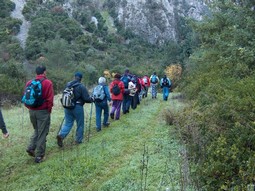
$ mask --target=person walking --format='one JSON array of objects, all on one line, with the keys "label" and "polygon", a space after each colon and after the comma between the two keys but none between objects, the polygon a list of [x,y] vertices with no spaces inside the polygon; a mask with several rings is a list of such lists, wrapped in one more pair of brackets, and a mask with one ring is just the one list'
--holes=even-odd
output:
[{"label": "person walking", "polygon": [[160,85],[163,91],[163,100],[166,101],[168,100],[169,92],[170,87],[171,89],[171,81],[165,74],[164,76],[160,81]]},{"label": "person walking", "polygon": [[131,99],[131,107],[133,110],[136,109],[137,105],[138,98],[137,91],[136,83],[136,79],[132,77],[132,78],[128,85],[129,95]]},{"label": "person walking", "polygon": [[[119,120],[120,119],[120,115],[121,105],[123,100],[123,96],[125,89],[124,83],[120,80],[121,76],[121,75],[117,73],[114,77],[115,78],[110,84],[110,90],[112,101],[112,108],[110,114],[111,119]],[[115,90],[116,89],[118,90]]]},{"label": "person walking", "polygon": [[[45,158],[46,144],[46,138],[49,132],[50,125],[51,119],[51,111],[52,111],[54,95],[53,84],[51,80],[47,79],[46,74],[46,67],[44,66],[37,66],[36,69],[36,76],[35,80],[37,81],[41,81],[42,91],[42,99],[43,101],[41,105],[36,107],[25,105],[29,110],[29,112],[30,120],[33,126],[34,131],[29,144],[26,151],[29,155],[35,157],[35,162],[38,163],[42,162]],[[25,89],[32,83],[32,79],[26,83]]]},{"label": "person walking", "polygon": [[9,133],[6,127],[2,113],[2,112],[0,107],[0,128],[2,131],[3,136],[4,138],[8,138],[9,137]]},{"label": "person walking", "polygon": [[122,108],[123,114],[129,113],[129,110],[131,105],[132,97],[128,94],[130,94],[128,87],[130,80],[131,82],[132,74],[130,74],[129,69],[126,69],[124,74],[122,76],[120,80],[124,83],[125,90],[123,96]]},{"label": "person walking", "polygon": [[131,82],[129,82],[129,88],[130,94],[128,94],[132,97],[131,102],[131,107],[134,111],[140,103],[139,95],[141,91],[141,85],[139,80],[137,76],[133,75],[132,79],[131,77]]},{"label": "person walking", "polygon": [[144,92],[143,97],[147,97],[148,93],[148,90],[150,86],[150,77],[149,79],[148,75],[144,75],[142,78],[142,79],[141,83],[144,89]]},{"label": "person walking", "polygon": [[99,91],[103,91],[98,93],[103,94],[105,95],[101,98],[103,99],[96,99],[97,96],[95,96],[96,92],[96,86],[93,91],[93,95],[95,100],[96,118],[96,131],[99,132],[101,131],[101,122],[102,112],[104,112],[103,117],[103,127],[107,127],[111,124],[108,122],[109,116],[109,109],[108,102],[111,102],[111,98],[110,94],[109,89],[106,83],[106,79],[104,77],[100,77],[98,80],[98,88],[101,89],[99,88],[103,89]]},{"label": "person walking", "polygon": [[75,143],[78,144],[82,143],[84,136],[84,110],[83,105],[86,103],[91,103],[94,101],[93,100],[90,96],[87,89],[86,88],[81,82],[83,76],[81,72],[76,72],[74,75],[74,80],[71,81],[66,84],[66,87],[73,87],[73,89],[75,104],[74,108],[70,109],[68,108],[64,108],[65,119],[63,124],[56,138],[57,138],[57,143],[59,147],[63,147],[63,141],[70,132],[73,126],[75,120],[77,125],[77,126],[75,138]]},{"label": "person walking", "polygon": [[153,100],[155,98],[156,100],[157,96],[157,87],[159,80],[158,75],[157,77],[156,72],[154,72],[150,77],[151,90],[152,98]]}]

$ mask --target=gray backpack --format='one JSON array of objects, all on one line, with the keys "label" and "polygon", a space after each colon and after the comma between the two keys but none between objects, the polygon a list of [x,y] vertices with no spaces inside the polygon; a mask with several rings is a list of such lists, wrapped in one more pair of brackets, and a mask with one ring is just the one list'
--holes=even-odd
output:
[{"label": "gray backpack", "polygon": [[103,85],[97,85],[94,89],[92,95],[95,101],[98,102],[99,102],[103,101],[106,96],[105,94]]},{"label": "gray backpack", "polygon": [[67,109],[73,109],[75,107],[76,103],[76,102],[73,90],[75,89],[73,88],[77,86],[81,84],[79,83],[75,83],[73,84],[72,84],[68,86],[63,90],[61,100],[60,100],[63,107]]}]

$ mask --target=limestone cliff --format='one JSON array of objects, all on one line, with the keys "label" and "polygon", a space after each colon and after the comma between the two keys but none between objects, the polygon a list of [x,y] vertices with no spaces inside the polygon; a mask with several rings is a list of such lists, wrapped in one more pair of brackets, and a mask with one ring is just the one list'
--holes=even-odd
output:
[{"label": "limestone cliff", "polygon": [[207,11],[206,5],[200,0],[120,0],[116,5],[116,10],[118,14],[118,19],[125,27],[130,29],[136,34],[146,39],[151,43],[163,43],[169,40],[176,40],[176,33],[178,32],[175,27],[179,24],[177,18],[180,16],[193,18],[197,20],[201,20],[203,15],[205,15]]}]

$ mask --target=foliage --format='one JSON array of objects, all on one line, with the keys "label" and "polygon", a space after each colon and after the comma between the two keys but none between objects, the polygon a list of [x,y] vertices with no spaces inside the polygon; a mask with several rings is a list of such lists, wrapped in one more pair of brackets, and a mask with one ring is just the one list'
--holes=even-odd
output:
[{"label": "foliage", "polygon": [[182,68],[180,64],[173,64],[168,66],[167,66],[165,70],[166,71],[164,71],[167,76],[168,77],[170,78],[172,85],[172,87],[176,87],[178,84],[179,81],[180,83],[182,72]]},{"label": "foliage", "polygon": [[8,0],[2,0],[0,3],[1,10],[0,11],[0,18],[5,18],[9,16],[9,12],[11,11],[15,8],[15,4],[12,2]]},{"label": "foliage", "polygon": [[[66,9],[63,5],[64,1],[49,1],[27,0],[22,12],[27,20],[31,23],[26,41],[26,45],[23,51],[13,37],[19,32],[21,21],[10,18],[10,11],[14,8],[11,2],[6,0],[3,5],[4,9],[9,11],[7,17],[1,18],[0,38],[0,42],[4,43],[1,47],[3,60],[3,64],[10,59],[21,62],[33,69],[36,65],[42,63],[47,66],[48,76],[54,82],[54,88],[56,93],[62,91],[64,84],[71,79],[75,70],[80,70],[84,72],[84,79],[87,85],[91,85],[97,82],[97,78],[103,75],[103,70],[117,71],[122,74],[127,67],[133,73],[142,77],[145,74],[149,75],[156,71],[160,76],[164,74],[165,67],[169,65],[177,62],[182,64],[184,60],[188,58],[184,53],[192,43],[188,43],[190,38],[186,38],[184,45],[177,44],[176,42],[170,42],[160,47],[144,42],[141,37],[135,36],[130,29],[125,29],[122,24],[117,21],[115,11],[118,2],[108,1],[104,1],[103,10],[98,9],[94,1],[76,1],[72,3],[72,11]],[[35,75],[30,68],[26,71],[27,79]],[[185,21],[181,26],[188,27]],[[111,18],[116,26],[112,26]],[[43,62],[39,59],[44,58]]]},{"label": "foliage", "polygon": [[10,12],[15,8],[15,4],[8,0],[2,0],[0,3],[0,85],[1,83],[0,92],[0,97],[1,101],[7,99],[11,100],[20,98],[16,95],[21,94],[22,90],[20,85],[24,82],[25,73],[21,64],[20,63],[23,58],[23,51],[19,44],[17,40],[12,37],[19,32],[21,21],[17,19],[10,18]]},{"label": "foliage", "polygon": [[11,60],[4,64],[0,66],[0,84],[1,84],[0,88],[0,92],[8,92],[15,95],[16,94],[22,94],[23,90],[21,87],[23,87],[23,85],[25,77],[23,67],[21,64],[17,64],[15,61]]},{"label": "foliage", "polygon": [[191,60],[185,66],[185,76],[182,87],[186,97],[192,100],[194,104],[181,115],[178,121],[182,139],[186,142],[189,149],[189,154],[197,169],[193,174],[194,180],[197,180],[198,188],[202,188],[205,190],[226,190],[233,188],[240,190],[245,190],[248,184],[254,183],[254,167],[251,163],[254,159],[255,154],[254,117],[254,108],[255,104],[254,93],[255,89],[254,57],[255,51],[254,27],[255,23],[254,12],[249,6],[244,6],[228,1],[220,1],[215,5],[216,9],[212,16],[201,22],[192,25],[199,35],[201,42],[201,47],[191,56]]}]

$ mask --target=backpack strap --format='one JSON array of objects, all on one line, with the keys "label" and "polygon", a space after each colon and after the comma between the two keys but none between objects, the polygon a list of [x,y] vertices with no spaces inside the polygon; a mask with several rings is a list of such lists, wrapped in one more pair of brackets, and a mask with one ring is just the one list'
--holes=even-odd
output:
[{"label": "backpack strap", "polygon": [[35,78],[31,80],[30,85],[32,82],[33,81],[40,81],[42,84],[42,80],[43,81],[47,78],[42,77],[44,78],[37,79]]},{"label": "backpack strap", "polygon": [[66,87],[71,88],[71,87],[75,87],[81,84],[81,82],[75,80],[70,82],[69,82]]}]

